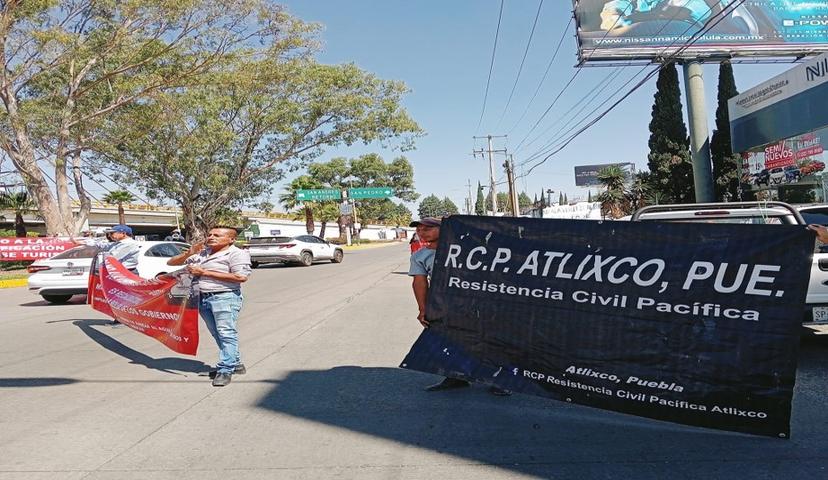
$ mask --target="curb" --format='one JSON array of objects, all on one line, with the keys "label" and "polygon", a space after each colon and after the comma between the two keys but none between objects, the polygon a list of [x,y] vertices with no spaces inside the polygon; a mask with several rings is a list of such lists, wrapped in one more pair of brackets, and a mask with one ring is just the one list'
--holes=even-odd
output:
[{"label": "curb", "polygon": [[28,281],[26,278],[21,279],[16,279],[4,280],[0,279],[0,289],[7,288],[14,288],[26,286]]},{"label": "curb", "polygon": [[341,245],[341,246],[344,251],[362,250],[376,248],[380,248],[395,245],[399,245],[404,242],[385,242],[383,243],[371,243],[362,245],[356,244],[351,245],[353,246]]}]

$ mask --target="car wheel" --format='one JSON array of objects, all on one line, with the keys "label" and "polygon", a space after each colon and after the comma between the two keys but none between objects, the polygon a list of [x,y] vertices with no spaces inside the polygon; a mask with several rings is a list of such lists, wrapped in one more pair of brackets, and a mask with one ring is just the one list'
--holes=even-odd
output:
[{"label": "car wheel", "polygon": [[313,257],[312,253],[308,252],[302,252],[300,259],[300,264],[303,266],[309,266],[311,265],[313,261]]},{"label": "car wheel", "polygon": [[344,255],[342,250],[336,249],[338,250],[335,250],[334,254],[331,260],[333,264],[334,263],[340,263],[343,261]]},{"label": "car wheel", "polygon": [[251,268],[255,269],[259,267],[260,265],[260,263],[255,261],[251,261]]},{"label": "car wheel", "polygon": [[46,301],[53,304],[64,304],[68,302],[72,297],[72,295],[65,294],[67,295],[42,295],[42,298]]}]

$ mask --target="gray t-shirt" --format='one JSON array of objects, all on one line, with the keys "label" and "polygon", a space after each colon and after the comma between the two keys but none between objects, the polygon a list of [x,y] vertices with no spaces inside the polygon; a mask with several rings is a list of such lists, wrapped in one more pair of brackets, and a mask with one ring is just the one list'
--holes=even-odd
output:
[{"label": "gray t-shirt", "polygon": [[430,278],[432,274],[433,266],[436,250],[427,248],[422,248],[410,256],[410,268],[408,274],[410,276],[417,276],[426,275]]},{"label": "gray t-shirt", "polygon": [[136,269],[138,265],[138,259],[140,251],[139,243],[131,237],[127,237],[111,244],[106,251],[108,255],[112,256],[116,259],[128,269]]},{"label": "gray t-shirt", "polygon": [[[225,273],[239,274],[248,277],[251,273],[251,260],[248,252],[232,245],[215,254],[211,253],[209,248],[205,248],[198,254],[189,257],[186,261],[186,265],[197,265],[207,270]],[[206,277],[194,277],[193,286],[198,292],[211,293],[233,291],[240,291],[240,283],[227,281]]]}]

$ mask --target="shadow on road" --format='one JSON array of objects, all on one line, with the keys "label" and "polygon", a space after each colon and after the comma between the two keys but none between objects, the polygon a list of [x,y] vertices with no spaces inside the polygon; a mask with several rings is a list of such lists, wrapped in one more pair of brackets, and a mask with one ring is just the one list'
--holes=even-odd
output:
[{"label": "shadow on road", "polygon": [[44,300],[35,301],[24,303],[19,304],[19,306],[26,307],[47,307],[58,308],[63,307],[69,305],[75,305],[84,304],[86,300],[86,295],[77,295],[72,297],[67,303],[56,304],[48,302]]},{"label": "shadow on road", "polygon": [[80,380],[68,378],[52,377],[54,378],[42,377],[32,377],[28,378],[0,378],[0,388],[42,387],[58,386],[76,383]]},{"label": "shadow on road", "polygon": [[[201,361],[176,357],[154,358],[128,347],[95,327],[112,328],[110,320],[74,320],[73,324],[77,326],[90,338],[103,347],[125,358],[134,364],[142,365],[148,368],[157,370],[172,374],[181,374],[177,372],[199,373],[208,372],[211,367]],[[118,328],[127,329],[123,326]]]},{"label": "shadow on road", "polygon": [[[470,460],[530,475],[553,476],[632,478],[646,472],[645,478],[663,478],[674,475],[678,464],[694,465],[693,479],[739,469],[738,465],[753,465],[754,472],[776,462],[789,462],[796,458],[806,462],[825,455],[814,443],[824,445],[820,428],[807,428],[811,421],[823,426],[828,416],[818,408],[795,406],[795,442],[683,426],[578,406],[527,395],[495,397],[479,386],[446,392],[424,392],[423,387],[439,378],[393,368],[368,368],[344,366],[327,370],[293,371],[257,402],[259,408]],[[769,447],[774,453],[774,459],[767,456]]]}]

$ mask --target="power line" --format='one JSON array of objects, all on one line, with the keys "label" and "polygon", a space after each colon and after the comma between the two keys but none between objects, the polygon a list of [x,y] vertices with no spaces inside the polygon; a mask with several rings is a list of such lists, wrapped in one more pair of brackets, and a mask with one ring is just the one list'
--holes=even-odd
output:
[{"label": "power line", "polygon": [[509,107],[519,81],[531,44],[541,11],[544,1],[545,0],[540,0],[533,24],[517,74],[516,78],[503,111],[498,121],[496,129],[499,127]]},{"label": "power line", "polygon": [[[552,103],[544,112],[538,120],[520,142],[515,149],[516,153],[521,147],[558,101],[563,94],[572,84],[582,70],[580,67],[573,75],[564,87],[562,91],[557,95]],[[666,27],[670,23],[675,20],[682,9],[678,8],[671,18],[666,22],[661,27],[653,36],[659,35]],[[613,24],[604,34],[598,44],[602,43],[616,26],[621,19],[621,15],[619,15]],[[588,62],[596,51],[594,49],[582,62]],[[684,6],[692,0],[685,0]],[[711,12],[713,7],[711,6],[707,12]],[[696,21],[690,26],[695,25]]]},{"label": "power line", "polygon": [[[533,170],[564,149],[575,139],[597,123],[642,86],[670,63],[683,52],[724,19],[729,10],[735,9],[747,0],[732,0],[729,4],[720,11],[709,18],[699,31],[693,34],[689,40],[669,57],[663,60],[667,60],[650,72],[629,91],[598,116],[568,138],[564,143],[560,145],[529,169],[524,175],[530,174]],[[665,48],[662,52],[671,47],[675,42],[695,25],[697,20],[680,36],[676,38],[671,45]],[[649,65],[645,65],[640,72],[633,77],[633,79],[642,73]],[[520,164],[523,165],[529,162],[528,160]],[[707,11],[712,13],[712,7]]]},{"label": "power line", "polygon": [[532,104],[540,91],[557,56],[568,31],[573,22],[573,18],[570,16],[569,22],[564,30],[551,59],[548,64],[544,73],[534,93],[519,119],[507,133],[507,134],[511,134],[514,130],[523,120],[531,107]]},{"label": "power line", "polygon": [[[725,15],[725,11],[729,9],[736,0],[733,0],[730,5],[726,6],[723,10],[709,18],[707,22],[695,33],[687,41],[684,46],[673,53],[674,58],[698,39],[693,40],[696,35],[703,34],[705,29],[710,30],[715,24],[708,27],[711,21],[720,15]],[[575,128],[572,128],[562,134],[559,132],[537,152],[529,156],[529,158],[520,164],[523,165],[543,155],[550,150],[553,145]],[[699,22],[696,20],[679,36],[678,36],[667,46],[662,49],[658,57],[660,57]],[[617,91],[616,95],[619,93],[646,69],[656,61],[654,60],[648,64],[644,65],[641,70],[625,82]],[[612,96],[607,101],[597,107],[577,123],[575,129],[594,113],[611,100]],[[679,12],[677,11],[670,20],[663,25],[656,34],[657,35],[666,28],[668,24],[676,19]],[[713,9],[711,5],[706,13],[711,13]],[[585,95],[578,103],[582,102],[586,99]],[[717,25],[724,17],[723,17],[716,22]],[[689,3],[690,0],[686,0],[684,4]],[[560,129],[566,128],[566,125]],[[568,123],[567,124],[571,123],[571,119]]]},{"label": "power line", "polygon": [[[576,118],[591,104],[601,95],[620,74],[622,71],[622,67],[616,67],[610,74],[606,76],[587,93],[580,102],[575,102],[570,108],[548,127],[531,141],[526,143],[524,147],[528,147],[544,136],[564,118],[570,119],[560,128],[565,128]],[[573,115],[569,114],[588,97],[589,101],[583,104],[580,110]]]},{"label": "power line", "polygon": [[478,124],[475,131],[479,131],[485,113],[488,94],[496,53],[503,10],[505,0],[501,0],[501,2],[498,19],[494,42],[488,77],[485,90],[482,110]]}]

